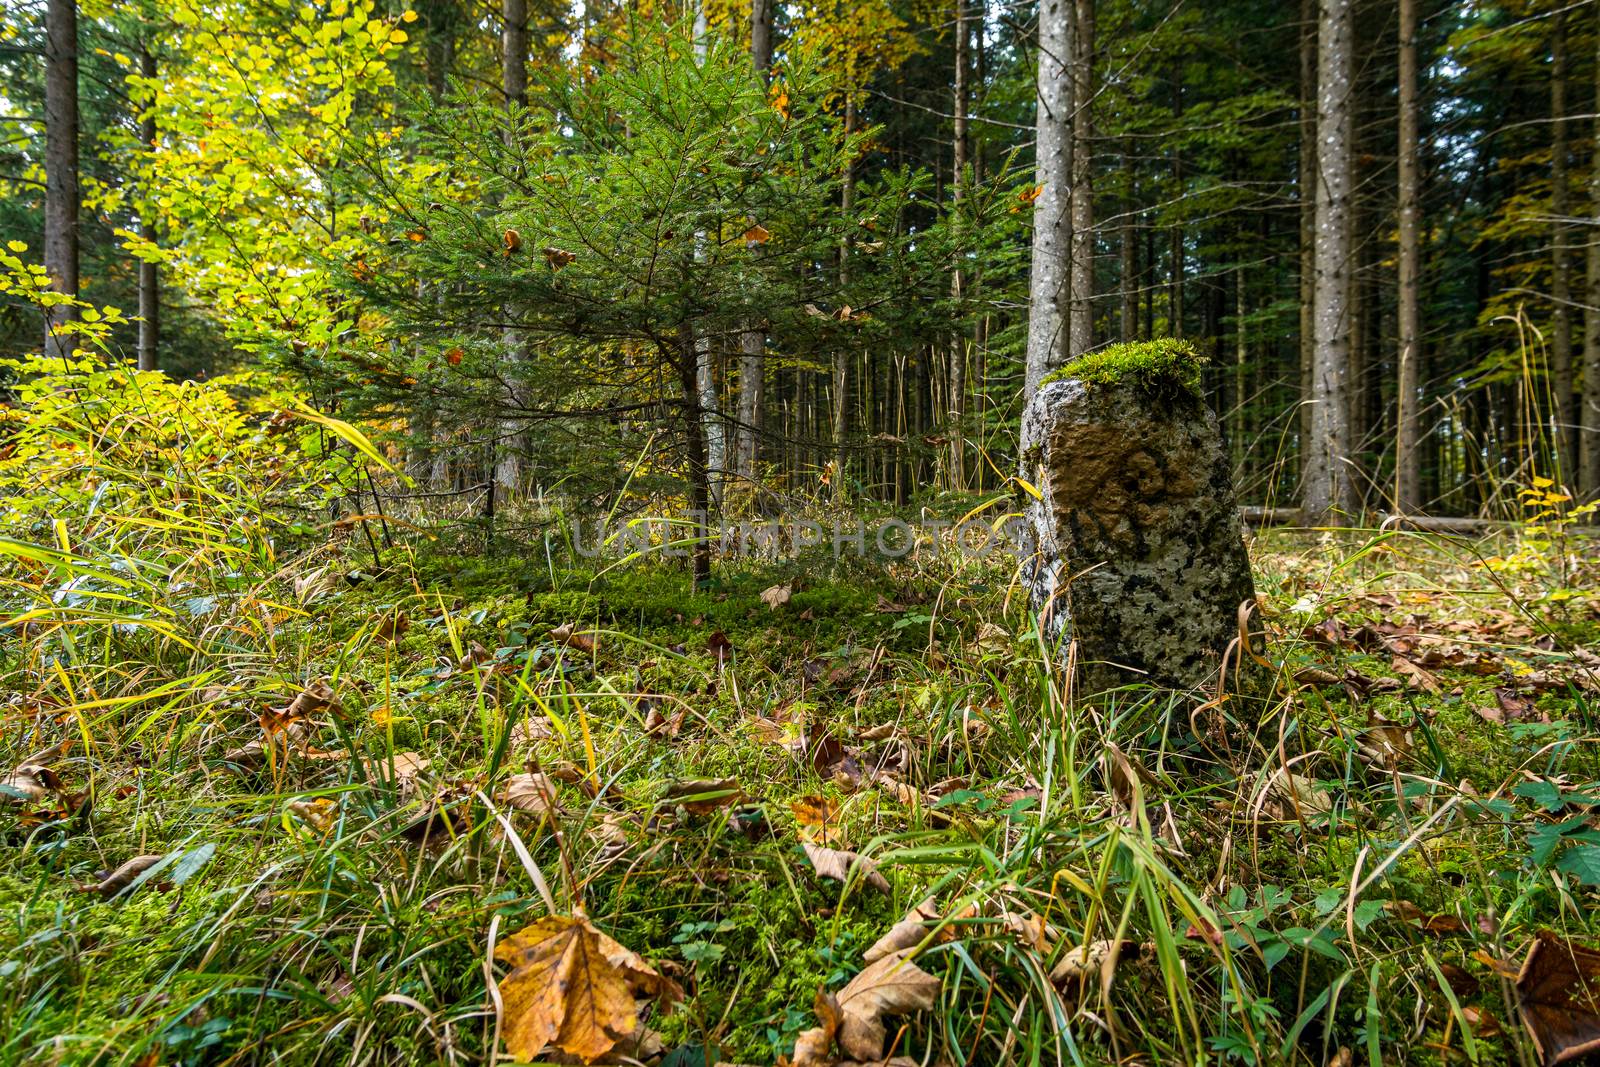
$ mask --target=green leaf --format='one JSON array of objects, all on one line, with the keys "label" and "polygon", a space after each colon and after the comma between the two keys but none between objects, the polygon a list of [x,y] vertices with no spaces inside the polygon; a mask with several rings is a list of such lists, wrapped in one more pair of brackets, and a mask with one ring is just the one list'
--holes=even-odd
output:
[{"label": "green leaf", "polygon": [[1600,885],[1600,844],[1581,843],[1568,848],[1561,856],[1556,865],[1557,869],[1564,873],[1574,875],[1582,885]]}]

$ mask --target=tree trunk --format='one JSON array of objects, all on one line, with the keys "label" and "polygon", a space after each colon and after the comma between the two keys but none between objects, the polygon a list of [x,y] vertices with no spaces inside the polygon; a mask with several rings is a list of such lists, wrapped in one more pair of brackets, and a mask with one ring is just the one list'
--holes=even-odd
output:
[{"label": "tree trunk", "polygon": [[1094,95],[1093,68],[1094,27],[1095,18],[1093,0],[1075,0],[1075,34],[1072,69],[1073,115],[1072,178],[1071,201],[1072,235],[1071,292],[1069,316],[1069,358],[1075,358],[1093,348],[1094,237],[1092,191],[1092,131],[1091,108]]},{"label": "tree trunk", "polygon": [[[1600,498],[1600,226],[1589,225],[1586,243],[1586,285],[1583,360],[1583,402],[1581,410],[1581,488],[1585,498]],[[1600,43],[1597,43],[1595,71],[1595,99],[1589,183],[1590,211],[1593,217],[1600,218]],[[1595,41],[1600,42],[1600,32]]]},{"label": "tree trunk", "polygon": [[1573,427],[1577,423],[1572,359],[1571,272],[1567,245],[1569,238],[1568,138],[1566,96],[1568,68],[1564,11],[1557,10],[1553,24],[1552,49],[1551,108],[1553,138],[1551,175],[1553,328],[1551,340],[1552,403],[1550,415],[1556,479],[1563,483],[1569,482],[1576,468]]},{"label": "tree trunk", "polygon": [[[52,291],[76,296],[79,291],[79,239],[78,56],[76,0],[47,0],[45,98],[46,136],[46,185],[44,259]],[[79,317],[72,307],[58,307],[48,311],[43,347],[46,356],[65,356],[74,349],[71,338],[60,333],[59,327]]]},{"label": "tree trunk", "polygon": [[1418,174],[1419,133],[1417,95],[1416,0],[1399,0],[1398,233],[1398,365],[1395,511],[1401,515],[1421,512],[1420,479],[1420,348]]},{"label": "tree trunk", "polygon": [[[508,111],[515,111],[526,106],[528,37],[526,0],[502,0],[501,72],[503,94]],[[523,435],[518,420],[501,419],[497,438],[490,444],[492,480],[510,493],[521,484]],[[522,361],[521,339],[514,328],[508,326],[504,332],[507,363],[513,365]],[[506,308],[507,320],[515,318],[513,309]],[[515,383],[510,387],[511,401],[516,399]],[[507,138],[515,138],[514,130],[508,128]]]},{"label": "tree trunk", "polygon": [[[140,259],[138,285],[139,323],[137,345],[137,366],[140,371],[158,370],[158,351],[160,331],[159,265],[151,259]],[[139,125],[139,138],[146,151],[153,155],[156,150],[157,133],[154,90],[151,90],[151,98]],[[155,244],[154,189],[145,189],[139,220],[139,235],[147,242]],[[139,56],[141,77],[153,83],[157,75],[155,58],[147,46],[142,48]]]},{"label": "tree trunk", "polygon": [[1073,0],[1040,0],[1036,118],[1036,180],[1039,190],[1034,202],[1029,315],[1025,366],[1024,407],[1031,400],[1043,378],[1063,363],[1065,312],[1069,301],[1071,230],[1070,210],[1073,149],[1070,128],[1074,96],[1067,66],[1073,55]]},{"label": "tree trunk", "polygon": [[1302,508],[1309,522],[1325,522],[1335,511],[1348,510],[1352,499],[1349,465],[1348,415],[1350,212],[1350,124],[1352,0],[1320,0],[1318,47],[1317,182],[1315,229],[1314,347],[1312,372],[1312,430],[1304,481]]},{"label": "tree trunk", "polygon": [[[737,403],[737,425],[734,435],[734,472],[747,486],[753,483],[758,452],[758,435],[762,410],[765,381],[765,332],[754,322],[740,333],[739,392]],[[772,20],[772,0],[751,0],[751,61],[764,82],[769,80],[773,57]],[[750,241],[746,243],[746,254],[754,257],[761,254],[760,242]]]},{"label": "tree trunk", "polygon": [[679,350],[674,361],[679,370],[679,382],[684,413],[692,544],[690,551],[691,569],[694,585],[698,588],[709,582],[711,566],[711,547],[709,535],[710,473],[704,430],[706,423],[700,401],[698,370],[700,345],[691,326],[685,324],[680,328]]},{"label": "tree trunk", "polygon": [[[960,228],[968,166],[968,75],[969,27],[965,6],[968,0],[957,0],[954,33],[954,107],[952,196],[955,227]],[[959,332],[951,337],[947,378],[950,449],[949,480],[951,489],[962,490],[967,486],[964,464],[964,425],[966,382],[966,338]],[[952,297],[959,304],[964,295],[963,272],[958,267],[952,274],[951,287]]]},{"label": "tree trunk", "polygon": [[752,0],[751,9],[751,54],[755,67],[764,79],[769,78],[774,55],[773,32],[773,5],[776,0]]},{"label": "tree trunk", "polygon": [[1138,290],[1136,207],[1135,183],[1129,143],[1125,137],[1122,144],[1121,165],[1125,186],[1123,193],[1123,213],[1120,229],[1120,340],[1125,343],[1137,340]]},{"label": "tree trunk", "polygon": [[526,0],[502,0],[501,70],[503,95],[507,103],[526,106],[528,39],[528,20]]},{"label": "tree trunk", "polygon": [[1299,280],[1299,436],[1302,480],[1310,457],[1312,428],[1312,374],[1315,332],[1314,312],[1314,275],[1316,180],[1316,47],[1317,37],[1316,0],[1301,0],[1299,163],[1298,182],[1300,234]]},{"label": "tree trunk", "polygon": [[[840,344],[833,353],[833,380],[832,439],[834,447],[832,489],[835,500],[843,499],[845,490],[845,439],[849,424],[849,372],[851,353],[847,347]],[[841,195],[841,214],[848,230],[854,207],[854,186],[855,170],[853,157],[846,162],[845,179]],[[849,245],[847,236],[840,244],[838,252],[838,270],[841,296],[847,295],[849,282]],[[844,132],[847,139],[853,135],[855,123],[854,96],[846,97]]]},{"label": "tree trunk", "polygon": [[[1169,231],[1168,332],[1171,337],[1184,338],[1183,310],[1184,306],[1185,252],[1184,230],[1181,222],[1175,222]],[[1174,184],[1174,203],[1181,202],[1184,196],[1184,178],[1182,153],[1176,147],[1172,153],[1172,169]],[[1181,66],[1174,70],[1173,97],[1173,110],[1175,125],[1184,112],[1183,88],[1181,78]]]}]

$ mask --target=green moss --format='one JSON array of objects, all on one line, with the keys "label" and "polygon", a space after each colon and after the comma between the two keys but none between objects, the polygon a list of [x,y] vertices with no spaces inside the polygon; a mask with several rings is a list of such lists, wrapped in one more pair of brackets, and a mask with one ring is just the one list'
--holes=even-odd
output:
[{"label": "green moss", "polygon": [[1171,338],[1162,338],[1149,341],[1121,343],[1079,357],[1048,376],[1044,382],[1076,378],[1091,387],[1127,383],[1153,394],[1170,396],[1199,394],[1201,372],[1206,360],[1189,341]]}]

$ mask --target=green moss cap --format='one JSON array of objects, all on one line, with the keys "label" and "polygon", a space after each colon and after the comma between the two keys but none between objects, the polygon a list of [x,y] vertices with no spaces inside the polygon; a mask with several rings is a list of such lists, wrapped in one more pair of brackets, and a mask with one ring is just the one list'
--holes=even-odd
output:
[{"label": "green moss cap", "polygon": [[1206,360],[1188,340],[1161,338],[1156,340],[1121,343],[1090,353],[1070,362],[1044,379],[1045,383],[1067,379],[1078,379],[1090,387],[1126,383],[1154,394],[1199,396],[1202,368]]}]

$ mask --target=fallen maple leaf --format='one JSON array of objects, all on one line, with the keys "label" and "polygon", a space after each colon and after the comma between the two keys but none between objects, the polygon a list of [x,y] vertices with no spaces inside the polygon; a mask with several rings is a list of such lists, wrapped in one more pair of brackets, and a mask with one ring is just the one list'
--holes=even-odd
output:
[{"label": "fallen maple leaf", "polygon": [[882,1060],[887,1033],[881,1020],[883,1015],[900,1015],[933,1008],[941,982],[911,962],[909,950],[885,956],[868,965],[837,994],[840,1020],[837,1037],[841,1050],[855,1060],[876,1061]]},{"label": "fallen maple leaf", "polygon": [[802,838],[816,843],[828,845],[839,843],[842,837],[838,804],[829,797],[812,795],[791,801],[791,809],[800,828],[799,833]]},{"label": "fallen maple leaf", "polygon": [[1531,943],[1516,980],[1519,1013],[1543,1063],[1549,1065],[1570,1061],[1600,1049],[1600,952],[1571,942],[1549,931],[1541,931]]},{"label": "fallen maple leaf", "polygon": [[851,881],[852,871],[857,872],[867,885],[887,895],[891,892],[889,884],[871,860],[854,852],[829,848],[806,841],[801,841],[802,846],[818,876],[846,883]]},{"label": "fallen maple leaf", "polygon": [[769,609],[774,611],[788,603],[792,594],[792,586],[788,584],[771,586],[760,594],[760,599],[767,605]]},{"label": "fallen maple leaf", "polygon": [[512,969],[499,983],[501,1024],[507,1047],[518,1062],[528,1062],[551,1045],[590,1064],[605,1056],[639,1027],[637,998],[641,994],[671,1001],[681,995],[675,984],[661,976],[634,953],[602,934],[583,916],[545,916],[497,945],[494,956]]}]

